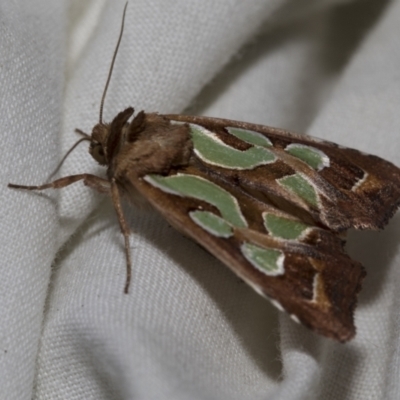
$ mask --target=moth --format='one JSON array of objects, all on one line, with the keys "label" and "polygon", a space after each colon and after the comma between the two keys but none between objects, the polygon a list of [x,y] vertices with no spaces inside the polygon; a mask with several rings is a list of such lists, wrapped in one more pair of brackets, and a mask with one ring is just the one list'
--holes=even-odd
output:
[{"label": "moth", "polygon": [[77,142],[90,141],[89,152],[96,161],[107,169],[105,178],[85,173],[67,176],[39,186],[7,185],[11,188],[32,190],[59,189],[79,181],[99,192],[111,196],[125,242],[127,275],[124,292],[128,293],[131,277],[130,232],[121,207],[121,198],[134,202],[143,199],[164,216],[171,225],[195,241],[220,260],[257,292],[267,298],[278,308],[287,312],[292,318],[318,333],[342,342],[349,341],[355,334],[353,315],[365,271],[362,265],[344,252],[344,234],[349,228],[364,229],[382,229],[400,205],[400,170],[388,161],[319,139],[265,126],[222,119],[182,115],[163,115],[141,111],[134,116],[134,109],[129,107],[121,112],[108,124],[102,121],[103,105],[123,31],[126,9],[125,5],[120,32],[100,106],[100,116],[90,135],[78,130],[83,137]]}]

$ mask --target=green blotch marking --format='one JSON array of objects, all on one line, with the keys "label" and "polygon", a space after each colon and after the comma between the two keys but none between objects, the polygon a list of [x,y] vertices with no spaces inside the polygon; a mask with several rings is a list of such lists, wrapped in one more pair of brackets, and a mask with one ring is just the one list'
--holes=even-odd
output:
[{"label": "green blotch marking", "polygon": [[266,137],[260,133],[255,131],[248,130],[240,128],[230,127],[226,127],[227,131],[231,134],[247,143],[258,146],[267,147],[272,147],[272,142]]},{"label": "green blotch marking", "polygon": [[300,144],[289,144],[285,149],[288,153],[301,160],[308,164],[309,166],[318,171],[319,171],[326,167],[329,167],[330,163],[329,157],[324,153],[320,150],[313,147]]},{"label": "green blotch marking", "polygon": [[275,276],[284,274],[284,255],[282,251],[274,249],[269,249],[265,248],[249,243],[244,243],[241,247],[242,253],[247,260],[256,268],[267,275]]},{"label": "green blotch marking", "polygon": [[258,146],[252,147],[244,151],[238,150],[233,147],[229,146],[219,139],[216,134],[198,125],[190,124],[192,138],[194,146],[195,154],[206,163],[224,168],[243,170],[249,169],[253,169],[258,166],[268,164],[274,162],[276,159],[275,155],[270,151],[263,147]]},{"label": "green blotch marking", "polygon": [[273,236],[284,239],[291,240],[298,239],[308,227],[308,225],[298,221],[268,213],[263,213],[264,224],[269,233]]},{"label": "green blotch marking", "polygon": [[280,184],[297,195],[298,196],[314,207],[318,207],[318,197],[316,191],[312,185],[306,180],[298,174],[292,174],[294,175],[286,176],[276,181]]},{"label": "green blotch marking", "polygon": [[220,217],[210,212],[206,211],[194,211],[189,213],[190,218],[198,225],[205,230],[211,234],[218,237],[227,238],[231,237],[233,234],[233,230],[230,224]]},{"label": "green blotch marking", "polygon": [[222,218],[234,226],[242,228],[247,227],[247,223],[241,212],[237,199],[224,189],[213,183],[203,178],[194,175],[184,174],[179,174],[171,176],[148,175],[143,178],[147,182],[165,192],[186,197],[189,197],[204,201],[214,206],[220,211]]}]

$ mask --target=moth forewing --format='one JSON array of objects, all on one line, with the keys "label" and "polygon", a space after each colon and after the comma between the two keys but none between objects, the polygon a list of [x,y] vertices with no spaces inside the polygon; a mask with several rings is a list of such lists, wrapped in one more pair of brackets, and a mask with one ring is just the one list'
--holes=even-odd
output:
[{"label": "moth forewing", "polygon": [[344,253],[342,234],[349,228],[381,229],[398,208],[400,201],[400,170],[392,164],[378,157],[365,154],[314,138],[264,126],[222,119],[138,112],[133,118],[134,109],[129,107],[121,112],[109,123],[103,123],[102,112],[104,100],[123,30],[123,22],[101,102],[99,119],[90,136],[78,130],[90,143],[89,152],[96,161],[107,168],[106,178],[84,173],[65,177],[40,186],[23,186],[9,183],[9,187],[32,190],[58,189],[79,181],[99,192],[110,194],[125,242],[127,276],[124,291],[128,292],[131,278],[130,231],[121,207],[123,197],[135,204],[138,198],[144,199],[163,215],[169,223],[204,247],[259,293],[268,298],[280,309],[287,311],[292,318],[323,335],[344,342],[355,336],[354,309],[365,272],[362,266]]},{"label": "moth forewing", "polygon": [[[384,227],[400,205],[400,175],[398,167],[383,159],[313,137],[298,134],[281,129],[229,120],[183,115],[166,115],[172,120],[203,126],[206,130],[218,134],[220,139],[229,143],[238,137],[228,132],[234,128],[249,133],[247,137],[241,137],[251,148],[259,145],[258,138],[252,139],[250,135],[256,133],[267,138],[271,142],[271,146],[263,145],[276,156],[277,161],[264,168],[260,167],[241,171],[215,167],[220,175],[230,179],[240,179],[240,184],[244,184],[250,188],[263,186],[263,190],[267,190],[270,197],[281,197],[297,205],[312,216],[313,220],[334,231],[344,231],[350,228],[363,229],[380,229]],[[285,182],[285,178],[298,174],[299,181],[305,181],[302,193],[296,187],[295,183]],[[293,145],[306,147],[314,156],[299,152],[293,153]],[[315,160],[318,156],[322,162],[320,166],[315,166]]]}]

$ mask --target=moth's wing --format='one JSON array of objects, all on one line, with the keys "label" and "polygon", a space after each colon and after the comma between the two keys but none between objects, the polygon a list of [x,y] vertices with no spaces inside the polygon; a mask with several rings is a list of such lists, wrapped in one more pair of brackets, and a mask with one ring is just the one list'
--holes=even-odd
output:
[{"label": "moth's wing", "polygon": [[[315,138],[265,126],[212,118],[170,115],[169,119],[190,124],[196,150],[193,160],[197,167],[222,180],[239,186],[244,190],[263,201],[297,215],[306,220],[311,220],[320,225],[339,232],[352,227],[359,229],[382,229],[400,205],[400,170],[393,164],[380,158]],[[233,165],[226,166],[221,151],[219,141],[235,150],[229,156]],[[247,166],[240,165],[247,156],[249,161]],[[260,147],[264,147],[264,163],[262,157]],[[207,131],[211,133],[207,139]]]},{"label": "moth's wing", "polygon": [[292,216],[262,203],[229,184],[214,183],[203,173],[194,168],[189,167],[182,173],[170,176],[151,175],[131,180],[135,187],[166,219],[170,224],[200,244],[221,261],[259,293],[268,298],[278,307],[288,312],[291,316],[316,332],[343,342],[353,337],[355,333],[353,314],[364,273],[363,267],[357,262],[352,260],[343,252],[342,243],[338,236],[330,231],[306,225]]}]

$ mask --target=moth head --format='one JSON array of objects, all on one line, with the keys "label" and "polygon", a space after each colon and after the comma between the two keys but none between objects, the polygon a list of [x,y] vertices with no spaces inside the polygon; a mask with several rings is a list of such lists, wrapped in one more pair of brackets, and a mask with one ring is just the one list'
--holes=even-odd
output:
[{"label": "moth head", "polygon": [[94,159],[101,165],[107,165],[106,148],[107,139],[110,132],[110,125],[102,123],[98,123],[93,128],[90,140],[89,152]]}]

